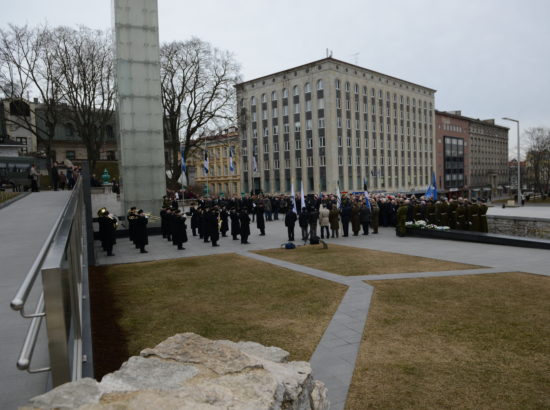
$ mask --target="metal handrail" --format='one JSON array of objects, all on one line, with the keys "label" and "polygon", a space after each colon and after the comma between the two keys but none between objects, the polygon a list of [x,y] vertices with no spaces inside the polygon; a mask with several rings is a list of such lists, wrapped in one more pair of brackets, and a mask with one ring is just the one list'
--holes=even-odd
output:
[{"label": "metal handrail", "polygon": [[30,365],[34,351],[44,314],[44,294],[42,293],[36,307],[36,312],[42,312],[42,315],[36,315],[32,320],[17,362],[17,368],[20,370],[26,370],[30,373],[38,373],[48,371],[52,368],[51,367],[47,367],[36,369],[30,369]]},{"label": "metal handrail", "polygon": [[25,318],[31,318],[44,316],[44,313],[27,315],[24,311],[25,304],[50,248],[57,233],[61,225],[61,222],[65,217],[68,211],[69,207],[80,188],[81,182],[81,178],[79,178],[62,212],[57,219],[38,255],[23,281],[10,305],[12,309],[19,312]]}]

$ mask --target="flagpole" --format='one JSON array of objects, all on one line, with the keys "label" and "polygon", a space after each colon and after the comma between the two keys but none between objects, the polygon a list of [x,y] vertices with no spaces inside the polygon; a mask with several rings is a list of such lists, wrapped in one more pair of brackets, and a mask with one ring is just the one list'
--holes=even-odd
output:
[{"label": "flagpole", "polygon": [[[209,197],[209,168],[206,173],[206,196]],[[206,141],[206,137],[205,139],[205,143],[204,147],[205,151],[207,157],[205,158],[208,158],[208,155]],[[208,161],[208,169],[209,167],[209,159]],[[203,168],[205,168],[204,165]]]}]

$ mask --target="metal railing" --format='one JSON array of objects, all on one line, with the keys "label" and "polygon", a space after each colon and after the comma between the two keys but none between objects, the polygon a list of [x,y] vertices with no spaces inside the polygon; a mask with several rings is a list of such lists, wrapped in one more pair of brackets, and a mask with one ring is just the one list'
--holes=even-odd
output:
[{"label": "metal railing", "polygon": [[[54,387],[69,381],[78,380],[82,374],[82,321],[83,249],[85,238],[83,234],[83,195],[82,178],[79,178],[63,210],[57,219],[39,253],[11,303],[11,308],[20,312],[21,316],[32,319],[17,362],[17,367],[30,373],[51,371],[52,383]],[[31,368],[32,357],[37,341],[43,318],[46,318],[50,366],[36,369]],[[42,277],[42,292],[33,313],[29,314],[25,312],[25,305],[40,273]]]}]

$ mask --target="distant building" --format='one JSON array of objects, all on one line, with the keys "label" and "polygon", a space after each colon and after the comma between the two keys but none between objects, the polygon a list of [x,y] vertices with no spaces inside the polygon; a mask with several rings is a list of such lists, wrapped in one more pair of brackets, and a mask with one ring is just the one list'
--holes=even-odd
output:
[{"label": "distant building", "polygon": [[489,198],[501,196],[506,193],[509,184],[508,167],[508,128],[494,124],[494,119],[482,120],[462,116],[460,111],[452,111],[448,112],[436,111],[436,144],[438,148],[438,180],[443,182],[437,186],[444,188],[446,192],[457,192],[457,195],[470,196],[474,198]]},{"label": "distant building", "polygon": [[454,193],[461,196],[468,196],[470,177],[470,125],[469,120],[456,113],[450,112],[435,111],[435,115],[436,129],[435,133],[436,157],[436,182],[439,193]]},{"label": "distant building", "polygon": [[24,155],[38,150],[37,137],[30,129],[36,128],[36,122],[34,112],[35,103],[19,100],[4,99],[1,102],[2,109],[0,115],[0,120],[3,124],[5,134],[12,140],[20,144],[19,152]]},{"label": "distant building", "polygon": [[363,181],[367,180],[369,190],[395,192],[424,192],[429,184],[435,164],[434,128],[435,124],[434,107],[435,90],[328,57],[324,59],[237,84],[238,112],[242,159],[242,185],[245,192],[261,190],[267,193],[289,193],[292,185],[298,191],[302,182],[307,193],[336,192],[338,183],[341,191],[359,191],[363,189]]},{"label": "distant building", "polygon": [[[203,192],[212,195],[230,197],[236,195],[241,195],[241,170],[239,140],[239,133],[237,127],[232,127],[218,134],[205,136],[200,137],[191,157],[186,162],[188,169],[188,185],[199,184],[204,187]],[[208,165],[209,170],[207,174],[204,168],[205,150],[208,154]],[[233,156],[233,172],[230,168],[230,151]]]}]

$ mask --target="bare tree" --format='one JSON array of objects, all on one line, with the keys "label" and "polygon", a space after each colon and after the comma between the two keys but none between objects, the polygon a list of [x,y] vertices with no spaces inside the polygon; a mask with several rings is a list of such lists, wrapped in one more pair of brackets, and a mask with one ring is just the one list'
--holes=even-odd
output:
[{"label": "bare tree", "polygon": [[538,127],[534,128],[530,128],[525,131],[525,135],[527,136],[529,145],[527,152],[526,159],[527,173],[532,178],[536,191],[541,193],[548,192],[550,187],[550,129],[543,127]]},{"label": "bare tree", "polygon": [[196,148],[198,136],[204,134],[210,129],[218,129],[234,124],[235,118],[234,110],[236,102],[235,84],[239,81],[240,68],[231,53],[214,48],[208,43],[196,38],[183,42],[174,42],[162,45],[160,52],[162,101],[164,110],[164,123],[165,145],[168,152],[167,167],[171,176],[166,182],[169,187],[176,188],[181,174],[181,168],[178,152],[183,144],[184,157],[188,158]]},{"label": "bare tree", "polygon": [[113,115],[115,91],[114,82],[114,63],[110,35],[106,32],[81,27],[77,30],[70,28],[56,28],[54,35],[56,43],[55,52],[55,59],[61,78],[60,85],[68,116],[86,148],[90,169],[94,169],[106,136],[106,130]]},{"label": "bare tree", "polygon": [[[44,149],[47,158],[51,160],[52,156],[51,149],[56,127],[60,116],[59,105],[62,96],[60,88],[61,75],[56,66],[54,54],[54,42],[52,30],[46,26],[34,29],[10,25],[7,30],[0,30],[0,90],[11,104],[16,104],[15,116],[5,116],[8,121],[31,132],[36,136],[39,148]],[[30,103],[27,98],[31,93],[39,96],[39,104]],[[48,169],[52,163],[48,161]]]}]

